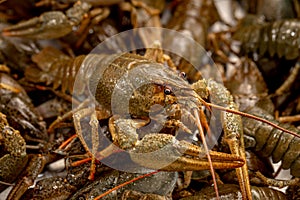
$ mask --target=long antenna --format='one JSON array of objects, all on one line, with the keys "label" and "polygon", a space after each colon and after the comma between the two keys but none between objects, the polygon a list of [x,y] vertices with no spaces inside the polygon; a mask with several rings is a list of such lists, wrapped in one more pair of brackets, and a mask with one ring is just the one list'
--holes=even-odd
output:
[{"label": "long antenna", "polygon": [[219,106],[211,103],[205,102],[202,98],[201,100],[203,104],[220,110],[228,112],[235,114],[237,114],[246,117],[254,119],[258,121],[260,121],[276,128],[282,131],[290,134],[296,137],[300,138],[300,135],[292,131],[288,130],[273,123],[267,120],[250,114],[235,110],[233,110]]},{"label": "long antenna", "polygon": [[196,118],[196,123],[198,127],[200,136],[203,143],[204,148],[206,152],[208,161],[210,166],[210,169],[214,185],[214,187],[216,194],[216,198],[219,200],[220,200],[218,189],[217,185],[216,180],[214,169],[213,167],[211,158],[209,152],[208,146],[207,146],[205,138],[203,129],[200,121],[199,114],[197,110],[198,109],[194,109],[194,115]]}]

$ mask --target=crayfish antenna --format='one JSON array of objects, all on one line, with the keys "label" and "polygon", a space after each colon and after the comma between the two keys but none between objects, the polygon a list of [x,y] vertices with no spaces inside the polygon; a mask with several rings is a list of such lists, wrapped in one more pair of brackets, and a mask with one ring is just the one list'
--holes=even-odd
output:
[{"label": "crayfish antenna", "polygon": [[209,106],[220,110],[235,114],[245,117],[247,117],[267,124],[282,131],[292,135],[296,137],[300,138],[300,135],[292,131],[286,129],[271,122],[267,120],[260,117],[258,117],[254,115],[246,113],[239,111],[226,108],[225,108],[221,106],[206,102],[205,105],[205,106]]},{"label": "crayfish antenna", "polygon": [[198,109],[194,109],[194,115],[196,119],[196,124],[199,130],[199,132],[201,139],[203,143],[204,148],[206,152],[208,161],[210,166],[210,169],[214,185],[214,188],[216,193],[216,197],[218,200],[220,199],[217,184],[214,169],[213,167],[211,158],[209,152],[207,144],[205,138],[204,133],[200,120],[199,114],[197,110]]}]

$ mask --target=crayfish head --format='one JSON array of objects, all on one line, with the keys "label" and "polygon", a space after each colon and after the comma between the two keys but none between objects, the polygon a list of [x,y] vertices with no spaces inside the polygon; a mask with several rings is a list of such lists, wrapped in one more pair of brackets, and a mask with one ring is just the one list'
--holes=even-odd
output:
[{"label": "crayfish head", "polygon": [[[142,117],[148,117],[150,112],[160,112],[166,105],[166,99],[165,90],[164,86],[152,83],[147,84],[143,85],[142,86],[133,91],[133,93],[129,101],[129,112],[131,116]],[[170,99],[169,99],[168,101],[175,101]]]}]

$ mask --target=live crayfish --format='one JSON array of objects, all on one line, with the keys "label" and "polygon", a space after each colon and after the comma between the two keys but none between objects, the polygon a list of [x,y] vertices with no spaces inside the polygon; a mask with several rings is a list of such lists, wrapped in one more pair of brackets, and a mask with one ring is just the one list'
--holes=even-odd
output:
[{"label": "live crayfish", "polygon": [[[107,70],[102,72],[108,77],[110,76],[108,73],[114,70],[120,70],[113,79],[106,80],[106,78],[98,80],[97,73],[89,74],[86,76],[90,76],[89,88],[90,92],[96,94],[96,98],[100,104],[110,109],[111,109],[111,100],[103,97],[111,96],[113,91],[115,87],[117,88],[121,86],[116,86],[117,82],[124,74],[126,75],[125,71],[122,71],[122,66],[128,66],[133,67],[129,64],[131,59],[134,64],[142,63],[144,64],[148,62],[150,66],[151,62],[144,58],[143,58],[129,54],[127,55],[126,54],[118,56],[118,55],[113,56],[95,55],[91,55],[87,56],[88,60],[93,61],[90,63],[88,62],[85,64],[98,65],[96,70],[102,70],[107,68],[112,69],[111,71]],[[141,105],[143,106],[129,107],[130,116],[137,117],[135,116],[140,116],[143,118],[148,117],[149,112],[154,112],[150,109],[153,104],[158,103],[163,106],[165,105],[164,100],[161,103],[161,98],[165,98],[164,96],[168,97],[168,95],[163,93],[164,89],[166,89],[166,92],[171,92],[169,95],[172,94],[173,87],[179,87],[175,81],[180,81],[186,88],[191,87],[186,84],[180,77],[168,74],[175,82],[174,83],[168,79],[165,80],[167,85],[170,84],[175,84],[170,88],[165,88],[164,84],[160,81],[156,80],[159,76],[155,74],[150,74],[153,79],[149,79],[151,84],[153,80],[155,82],[154,86],[162,84],[164,86],[157,89],[152,89],[147,84],[147,87],[143,86],[142,89],[138,89],[141,94],[150,94],[155,99],[148,99],[143,96],[145,95],[138,95],[138,98],[133,96],[130,102],[133,105]],[[134,123],[129,120],[123,120],[119,118],[115,120],[111,120],[110,129],[113,136],[113,141],[125,149],[135,147],[135,151],[140,149],[134,144],[138,143],[137,136],[134,130],[137,129],[147,123],[147,121],[143,123],[139,122]],[[75,78],[71,76],[76,74],[78,67],[78,65],[82,63],[84,56],[80,56],[74,59],[67,58],[66,56],[60,55],[62,60],[65,60],[69,69],[65,69],[71,72],[72,70],[72,75],[65,81],[61,80],[60,76],[63,76],[64,71],[60,71],[59,65],[56,61],[52,61],[50,56],[48,61],[47,68],[43,70],[51,73],[47,75],[49,75],[50,79],[49,84],[53,80],[57,80],[54,87],[57,88],[62,83],[62,90],[65,91],[68,89],[71,91],[73,90],[72,80]],[[214,83],[213,81],[209,81],[209,87],[213,90],[225,95],[227,100],[221,99],[216,99],[219,97],[214,97],[218,104],[223,106],[227,106],[233,101],[228,92],[219,85]],[[177,109],[176,107],[172,108],[177,103],[171,105],[169,110],[174,117],[173,121],[171,125],[177,124],[181,128],[186,131],[188,130],[181,124],[177,121],[182,116],[177,113],[171,109]],[[38,64],[40,68],[43,68],[43,62],[38,61],[43,57],[45,57],[47,61],[47,55],[51,55],[50,51],[48,54],[46,48],[45,51],[43,50],[40,55],[44,55],[42,56],[37,55],[33,57]],[[205,85],[203,89],[196,87],[205,84],[205,82],[198,82],[191,86],[195,88],[194,89],[205,94],[206,95]],[[80,133],[80,122],[79,118],[81,118],[80,114],[76,113],[74,116],[75,126]],[[154,139],[158,141],[161,136],[166,138],[168,136],[160,134],[159,137],[150,135],[146,135],[142,141],[142,142],[146,142],[147,146],[147,137]],[[117,128],[117,131],[126,130],[131,130],[134,136],[133,138],[126,136],[126,133],[118,134],[115,133]],[[95,142],[96,146],[93,147],[94,149],[92,153],[97,155],[101,158],[108,155],[101,155],[103,152],[95,153],[98,148]],[[130,87],[133,83],[126,85],[122,85],[122,89],[123,88],[127,88],[126,91],[128,90],[133,92],[135,89]],[[121,106],[118,110],[113,110],[120,115],[126,114]],[[168,103],[172,103],[176,99],[176,95],[170,99],[166,99]],[[110,61],[114,64],[103,67],[101,66]],[[227,117],[232,118],[232,116],[234,120],[240,120],[233,115],[227,115]],[[97,88],[93,88],[95,83],[100,84]],[[156,97],[155,91],[161,91],[161,93],[157,93],[158,97]],[[147,167],[156,168],[155,164]],[[119,65],[121,65],[121,69],[114,68]],[[239,155],[243,154],[240,152],[235,152],[235,154]],[[60,53],[54,50],[55,54],[59,55]],[[96,60],[93,58],[98,58],[97,62],[91,60]],[[104,90],[108,85],[112,85],[110,87]],[[192,95],[187,90],[187,95]],[[153,71],[159,71],[155,67]],[[124,139],[125,138],[130,139],[129,142]],[[103,63],[96,63],[103,60]],[[85,111],[92,114],[92,111],[87,111]],[[87,152],[90,149],[86,146]],[[95,130],[98,125],[94,125]],[[83,138],[81,138],[81,141],[85,142]],[[59,73],[55,72],[59,69]],[[181,97],[183,93],[179,93]],[[197,102],[195,107],[198,107],[200,104],[197,106]],[[233,105],[233,109],[237,108]],[[188,89],[192,92],[193,93],[192,89]],[[179,92],[184,89],[180,89]],[[213,96],[213,93],[209,94]],[[147,102],[151,102],[148,105]],[[117,107],[112,109],[118,109]],[[233,119],[229,119],[230,122]],[[144,147],[143,144],[139,144]],[[146,73],[142,71],[141,73]],[[155,81],[158,81],[157,84]],[[133,152],[130,153],[133,155]],[[177,92],[175,89],[175,93]],[[95,136],[96,138],[99,136]],[[164,124],[161,125],[165,126]],[[107,114],[104,115],[107,116]]]},{"label": "live crayfish", "polygon": [[[52,11],[44,13],[40,17],[35,17],[27,21],[14,25],[7,27],[2,30],[2,34],[8,36],[15,36],[39,39],[48,39],[59,38],[68,34],[73,31],[73,26],[76,26],[80,24],[85,16],[92,7],[89,3],[79,1],[74,4],[71,8],[66,11],[66,15],[60,11]],[[96,22],[100,21],[105,18],[109,15],[109,11],[107,8],[103,8],[96,16],[93,16]]]},{"label": "live crayfish", "polygon": [[[256,142],[255,149],[257,151],[262,151],[263,156],[268,156],[272,155],[273,161],[276,163],[282,160],[282,169],[291,169],[291,174],[297,177],[300,176],[299,172],[300,166],[299,154],[300,156],[299,147],[299,138],[290,135],[280,131],[272,128],[269,126],[258,123],[248,119],[245,119],[244,122],[245,130],[246,134],[256,138]],[[271,114],[267,111],[261,108],[257,107],[253,107],[246,110],[246,112],[254,114],[258,116],[266,118],[274,123],[284,126],[289,129],[299,133],[298,129],[292,126],[288,126],[275,121]]]},{"label": "live crayfish", "polygon": [[[227,87],[232,91],[233,95],[244,111],[251,114],[267,119],[275,124],[282,126],[299,134],[299,130],[293,126],[288,124],[282,124],[275,120],[273,115],[274,109],[274,105],[268,95],[268,90],[260,72],[255,64],[247,58],[243,58],[241,64],[234,74],[227,83]],[[244,132],[249,141],[247,147],[248,148],[252,148],[256,151],[263,157],[270,157],[271,155],[274,163],[281,161],[281,167],[284,169],[289,169],[292,176],[299,177],[299,154],[300,156],[299,147],[299,138],[285,133],[268,125],[263,124],[249,118],[243,118]],[[247,90],[244,88],[250,88]],[[272,183],[276,184],[276,181]]]}]

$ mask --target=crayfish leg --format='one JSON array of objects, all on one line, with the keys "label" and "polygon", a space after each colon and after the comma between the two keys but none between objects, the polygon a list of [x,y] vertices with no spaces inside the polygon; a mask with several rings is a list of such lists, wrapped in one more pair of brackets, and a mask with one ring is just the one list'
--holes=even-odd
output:
[{"label": "crayfish leg", "polygon": [[[84,108],[80,110],[79,110],[73,115],[74,125],[76,132],[77,135],[85,149],[89,154],[91,157],[91,170],[90,174],[89,179],[93,181],[94,177],[96,166],[96,155],[99,145],[98,124],[98,119],[104,119],[107,117],[107,113],[104,109],[103,111],[99,110],[96,111],[95,108],[91,107],[92,108]],[[83,136],[82,128],[81,127],[80,121],[83,117],[87,116],[91,114],[91,118],[89,124],[91,125],[92,133],[92,145],[91,150],[88,146]]]},{"label": "crayfish leg", "polygon": [[261,172],[257,171],[255,174],[258,178],[262,180],[265,184],[270,186],[282,188],[287,186],[291,186],[296,185],[300,183],[300,178],[297,177],[290,180],[278,180],[270,178],[265,177]]},{"label": "crayfish leg", "polygon": [[[222,112],[222,117],[224,126],[225,140],[224,138],[225,141],[228,145],[232,154],[239,156],[246,160],[243,132],[242,123],[241,117],[232,113],[224,112]],[[252,199],[252,195],[251,191],[249,178],[247,165],[245,164],[240,168],[236,168],[236,172],[239,182],[240,187],[242,192],[243,199],[247,199],[251,200]],[[229,106],[230,109],[237,110],[237,105],[233,102],[231,102]]]}]

